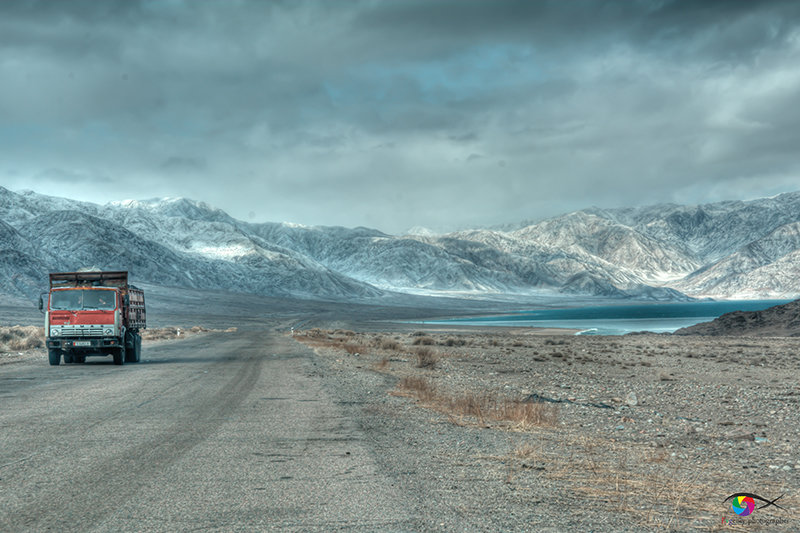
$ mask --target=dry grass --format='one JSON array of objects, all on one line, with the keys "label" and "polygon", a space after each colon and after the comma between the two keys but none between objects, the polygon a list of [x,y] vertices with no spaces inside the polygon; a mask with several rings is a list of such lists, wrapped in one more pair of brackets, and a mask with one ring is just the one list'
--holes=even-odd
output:
[{"label": "dry grass", "polygon": [[[513,427],[521,429],[538,426],[553,426],[558,422],[558,406],[532,403],[501,397],[492,393],[467,393],[457,396],[451,396],[439,392],[429,380],[418,376],[402,378],[393,394],[402,396],[415,398],[425,406],[444,413],[451,417],[470,418],[483,425],[490,421],[510,423]],[[464,420],[453,420],[463,426]]]},{"label": "dry grass", "polygon": [[40,348],[44,347],[44,328],[36,326],[18,326],[0,327],[0,351],[5,352],[17,352]]},{"label": "dry grass", "polygon": [[436,340],[431,337],[427,336],[423,336],[415,339],[412,344],[415,345],[428,345],[428,346],[436,344]]},{"label": "dry grass", "polygon": [[431,382],[423,377],[413,376],[402,378],[398,386],[399,391],[406,392],[410,394],[398,394],[400,395],[413,397],[423,402],[432,402],[440,397]]},{"label": "dry grass", "polygon": [[[355,339],[353,332],[342,330],[331,331],[315,328],[310,330],[295,332],[293,336],[296,341],[302,342],[314,347],[333,347],[346,350],[350,353],[365,353],[365,346],[360,339]],[[352,352],[349,350],[356,350]]]}]

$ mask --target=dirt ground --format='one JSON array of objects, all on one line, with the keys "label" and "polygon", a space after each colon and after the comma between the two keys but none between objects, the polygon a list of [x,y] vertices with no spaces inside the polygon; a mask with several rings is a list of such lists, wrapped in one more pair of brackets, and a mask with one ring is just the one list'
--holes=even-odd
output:
[{"label": "dirt ground", "polygon": [[[619,337],[543,335],[541,331],[520,329],[459,330],[433,329],[410,331],[406,325],[399,331],[304,330],[292,332],[296,340],[313,348],[345,392],[363,399],[370,424],[408,425],[418,453],[441,459],[442,477],[467,468],[472,485],[483,484],[487,495],[501,489],[515,492],[504,500],[508,513],[526,515],[537,501],[539,528],[599,530],[737,530],[794,531],[798,529],[800,454],[798,450],[800,338],[680,337],[664,335],[632,335]],[[748,517],[736,515],[727,497],[736,493],[752,493],[768,501],[755,500],[756,510]],[[419,436],[443,424],[450,428],[428,439]],[[468,508],[469,494],[446,500]],[[495,526],[514,529],[516,522],[499,522]],[[463,442],[480,441],[465,452]],[[757,508],[780,497],[773,506]]]}]

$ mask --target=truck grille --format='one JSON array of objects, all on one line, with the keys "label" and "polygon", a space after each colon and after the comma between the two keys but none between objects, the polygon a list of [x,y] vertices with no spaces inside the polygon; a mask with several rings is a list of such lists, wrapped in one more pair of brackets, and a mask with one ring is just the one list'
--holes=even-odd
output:
[{"label": "truck grille", "polygon": [[110,326],[96,325],[74,325],[72,326],[61,326],[61,336],[80,336],[99,337],[103,336],[103,329]]}]

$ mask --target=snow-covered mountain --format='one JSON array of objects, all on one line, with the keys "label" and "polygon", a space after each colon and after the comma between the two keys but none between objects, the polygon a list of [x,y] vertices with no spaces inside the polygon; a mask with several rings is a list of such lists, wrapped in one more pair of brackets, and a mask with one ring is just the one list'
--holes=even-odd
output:
[{"label": "snow-covered mountain", "polygon": [[331,270],[301,254],[272,245],[238,230],[233,218],[204,204],[183,199],[117,203],[101,206],[24,192],[19,194],[0,188],[0,291],[28,296],[39,293],[46,284],[48,271],[68,271],[93,264],[101,268],[129,270],[134,279],[164,285],[219,289],[262,294],[325,298],[366,298],[382,296],[382,291]]},{"label": "snow-covered mountain", "polygon": [[0,187],[0,292],[31,297],[44,288],[48,270],[75,270],[85,265],[130,270],[134,279],[159,284],[317,298],[348,299],[381,298],[389,291],[434,294],[468,293],[482,295],[564,293],[626,298],[675,299],[693,297],[792,297],[800,294],[800,192],[747,202],[727,202],[697,206],[662,205],[628,209],[589,209],[538,222],[436,235],[429,231],[414,231],[399,237],[366,228],[321,227],[274,223],[244,223],[209,205],[182,198],[114,202],[101,205],[27,192],[12,192]]}]

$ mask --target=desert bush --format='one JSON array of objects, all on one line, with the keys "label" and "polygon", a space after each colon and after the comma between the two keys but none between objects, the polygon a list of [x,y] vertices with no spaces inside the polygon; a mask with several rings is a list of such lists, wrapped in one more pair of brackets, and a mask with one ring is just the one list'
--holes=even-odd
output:
[{"label": "desert bush", "polygon": [[398,341],[391,339],[383,339],[379,346],[381,349],[386,350],[398,351],[402,349],[402,345]]},{"label": "desert bush", "polygon": [[467,343],[467,341],[463,339],[448,338],[444,343],[444,345],[451,347],[456,346],[465,346]]},{"label": "desert bush", "polygon": [[140,334],[143,340],[159,340],[175,338],[185,334],[185,329],[174,327],[165,327],[161,328],[149,328],[141,331]]},{"label": "desert bush", "polygon": [[365,353],[366,347],[353,343],[346,343],[343,347],[347,353],[352,355]]},{"label": "desert bush", "polygon": [[159,328],[148,328],[140,331],[141,339],[148,341],[170,339],[180,338],[186,335],[190,335],[203,333],[224,331],[229,333],[238,331],[236,327],[231,327],[224,330],[217,330],[197,325],[191,327],[183,328],[170,326]]},{"label": "desert bush", "polygon": [[327,333],[322,330],[319,328],[313,328],[305,332],[306,336],[312,338],[323,338],[327,337]]},{"label": "desert bush", "polygon": [[419,368],[434,368],[439,361],[439,357],[437,352],[429,347],[423,347],[416,350],[417,364],[416,366]]},{"label": "desert bush", "polygon": [[0,351],[21,351],[44,347],[44,328],[35,326],[18,326],[0,327]]},{"label": "desert bush", "polygon": [[415,345],[435,345],[435,341],[436,340],[431,337],[427,336],[423,336],[415,339],[412,344]]},{"label": "desert bush", "polygon": [[372,368],[373,370],[381,372],[385,370],[389,367],[390,361],[389,357],[384,357],[384,358],[377,362],[373,364]]}]

